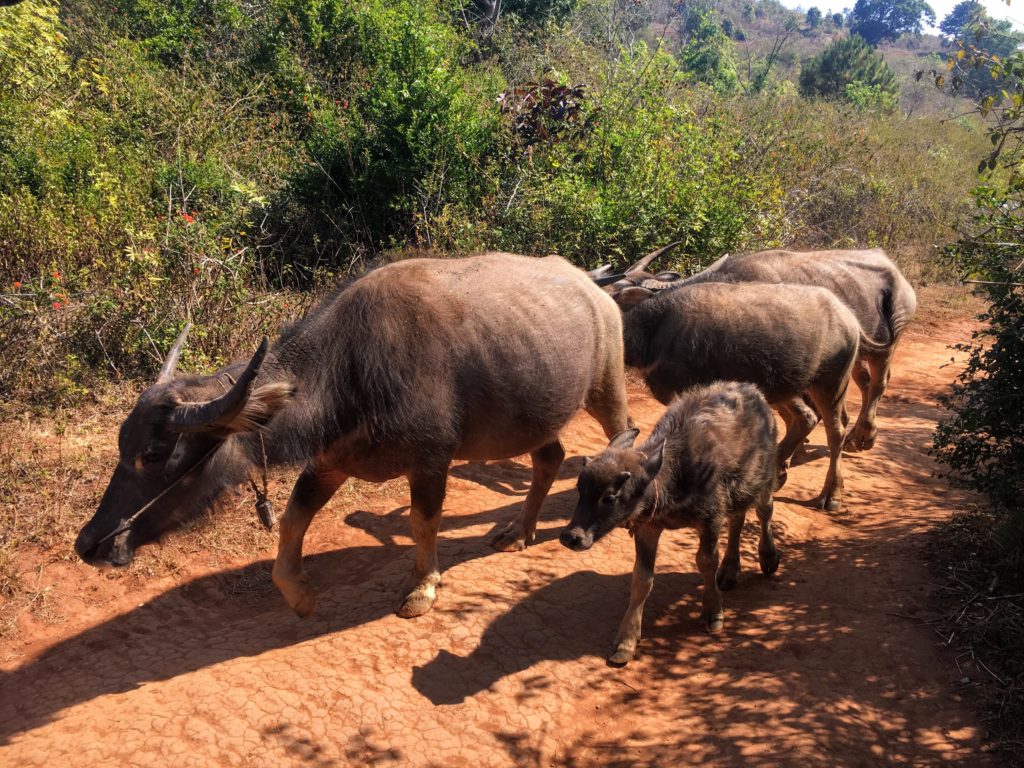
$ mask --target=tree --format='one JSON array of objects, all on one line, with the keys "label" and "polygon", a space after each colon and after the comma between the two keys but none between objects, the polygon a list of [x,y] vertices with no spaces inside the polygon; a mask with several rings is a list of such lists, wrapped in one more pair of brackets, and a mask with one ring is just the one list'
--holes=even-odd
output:
[{"label": "tree", "polygon": [[984,8],[978,0],[961,0],[942,21],[939,26],[940,31],[949,38],[961,37],[963,31],[967,26],[986,14]]},{"label": "tree", "polygon": [[835,28],[840,29],[844,26],[844,17],[842,13],[837,12],[832,14],[831,18],[833,24]]},{"label": "tree", "polygon": [[799,82],[799,89],[802,95],[838,99],[849,99],[848,86],[854,83],[860,84],[854,92],[862,92],[863,88],[875,89],[878,94],[898,94],[898,87],[895,75],[882,58],[863,38],[855,34],[835,41],[802,67]]},{"label": "tree", "polygon": [[737,90],[739,83],[735,62],[734,45],[722,29],[713,11],[695,10],[685,23],[690,36],[688,41],[680,52],[680,60],[685,70],[698,81],[708,83],[719,94],[731,94]]},{"label": "tree", "polygon": [[806,14],[806,22],[809,27],[813,29],[820,27],[822,20],[822,12],[816,7],[811,7]]},{"label": "tree", "polygon": [[932,26],[937,18],[932,8],[925,0],[857,0],[852,13],[851,30],[865,39],[870,45],[875,46],[886,40],[895,40],[905,33],[921,34],[925,21]]}]

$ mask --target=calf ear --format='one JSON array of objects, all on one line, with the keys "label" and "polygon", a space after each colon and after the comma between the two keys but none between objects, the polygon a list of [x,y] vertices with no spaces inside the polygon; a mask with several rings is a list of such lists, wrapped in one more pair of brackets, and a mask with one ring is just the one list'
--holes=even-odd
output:
[{"label": "calf ear", "polygon": [[633,447],[636,439],[639,434],[639,430],[634,428],[629,428],[615,435],[609,443],[608,448],[625,449]]},{"label": "calf ear", "polygon": [[642,465],[648,477],[652,479],[658,474],[662,466],[663,462],[665,441],[663,439],[644,460]]}]

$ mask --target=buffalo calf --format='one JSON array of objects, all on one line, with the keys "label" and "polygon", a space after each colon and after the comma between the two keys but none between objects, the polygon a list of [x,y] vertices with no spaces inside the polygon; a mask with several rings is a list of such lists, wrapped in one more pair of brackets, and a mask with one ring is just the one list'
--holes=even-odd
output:
[{"label": "buffalo calf", "polygon": [[[582,552],[615,527],[627,527],[634,538],[636,554],[629,605],[618,632],[611,664],[626,664],[634,655],[640,635],[643,606],[652,587],[657,546],[663,529],[695,528],[700,536],[696,562],[705,582],[702,617],[712,632],[723,627],[722,591],[734,587],[740,566],[739,539],[748,508],[755,506],[761,526],[759,557],[762,573],[773,574],[780,562],[770,525],[773,509],[776,428],[771,408],[754,385],[718,382],[685,391],[674,400],[643,444],[633,447],[639,430],[629,428],[615,436],[604,451],[586,462],[577,483],[579,500],[570,522],[559,538],[564,546]],[[720,530],[728,525],[728,541],[724,559],[719,564],[718,545]]]}]

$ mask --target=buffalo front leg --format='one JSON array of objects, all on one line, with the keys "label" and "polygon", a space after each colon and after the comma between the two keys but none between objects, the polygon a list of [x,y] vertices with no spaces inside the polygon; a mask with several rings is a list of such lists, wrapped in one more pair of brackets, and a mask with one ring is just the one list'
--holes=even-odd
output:
[{"label": "buffalo front leg", "polygon": [[396,614],[403,618],[413,618],[429,612],[436,599],[436,592],[441,583],[437,552],[437,538],[441,517],[442,507],[446,491],[447,468],[428,473],[418,472],[409,475],[411,498],[411,527],[416,549],[412,589],[405,597]]},{"label": "buffalo front leg", "polygon": [[724,616],[722,598],[717,581],[717,572],[719,564],[719,552],[718,542],[720,531],[720,522],[714,521],[705,523],[699,530],[699,545],[696,557],[696,563],[704,581],[704,589],[701,616],[709,631],[716,632],[724,626]]},{"label": "buffalo front leg", "polygon": [[656,554],[662,528],[654,525],[644,525],[636,530],[634,535],[636,556],[632,578],[630,600],[615,640],[615,650],[609,659],[609,663],[615,665],[626,665],[634,656],[641,633],[643,608],[653,586]]},{"label": "buffalo front leg", "polygon": [[557,439],[531,452],[533,471],[532,482],[523,506],[521,521],[512,523],[492,540],[492,546],[498,551],[518,551],[535,542],[537,525],[540,509],[556,477],[565,455],[561,442]]},{"label": "buffalo front leg", "polygon": [[272,579],[291,608],[301,617],[307,617],[313,612],[315,605],[315,596],[302,566],[302,548],[304,536],[313,517],[331,497],[347,476],[339,472],[306,468],[299,477],[290,496],[286,510],[280,521],[278,553],[272,569]]}]

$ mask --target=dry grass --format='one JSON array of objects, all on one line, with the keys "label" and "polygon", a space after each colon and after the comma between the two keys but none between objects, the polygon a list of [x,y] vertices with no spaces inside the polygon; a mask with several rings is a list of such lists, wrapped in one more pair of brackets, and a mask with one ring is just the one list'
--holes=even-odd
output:
[{"label": "dry grass", "polygon": [[989,510],[974,509],[955,516],[935,532],[927,549],[927,557],[935,573],[941,580],[935,595],[939,616],[930,622],[945,644],[958,652],[955,661],[961,688],[979,704],[989,731],[988,738],[993,750],[1002,758],[1004,765],[1024,766],[1024,552],[1018,535],[1016,546],[1008,546],[1007,537],[996,515]]}]

